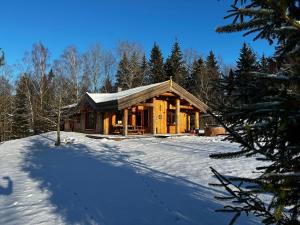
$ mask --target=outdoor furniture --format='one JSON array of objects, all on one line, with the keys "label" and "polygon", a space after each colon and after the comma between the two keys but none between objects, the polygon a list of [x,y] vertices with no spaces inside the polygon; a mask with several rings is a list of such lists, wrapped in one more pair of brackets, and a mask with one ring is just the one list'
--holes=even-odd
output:
[{"label": "outdoor furniture", "polygon": [[121,124],[115,124],[117,125],[113,125],[113,134],[122,134],[123,130],[123,125]]}]

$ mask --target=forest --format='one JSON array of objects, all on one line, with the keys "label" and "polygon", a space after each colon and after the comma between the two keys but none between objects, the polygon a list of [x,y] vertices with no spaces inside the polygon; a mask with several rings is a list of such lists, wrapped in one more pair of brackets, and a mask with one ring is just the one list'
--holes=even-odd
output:
[{"label": "forest", "polygon": [[92,45],[86,52],[80,53],[76,46],[69,46],[64,49],[59,59],[51,59],[51,51],[41,42],[33,44],[32,49],[24,54],[22,61],[17,65],[6,65],[5,60],[5,53],[2,52],[0,75],[1,88],[0,99],[1,110],[0,115],[0,140],[5,141],[50,131],[58,128],[63,117],[59,116],[63,107],[79,102],[82,95],[86,92],[113,93],[120,89],[124,90],[140,86],[166,81],[171,77],[176,82],[207,104],[213,103],[217,95],[221,95],[216,90],[216,85],[221,78],[233,79],[234,71],[252,68],[258,68],[262,71],[272,71],[276,69],[275,61],[271,58],[263,55],[259,58],[247,44],[241,46],[240,57],[237,61],[237,66],[223,64],[221,56],[217,57],[212,50],[205,56],[192,48],[182,51],[178,41],[174,42],[169,56],[164,57],[158,44],[154,43],[153,48],[148,56],[140,45],[134,42],[120,41],[115,52],[105,50],[99,43]]}]

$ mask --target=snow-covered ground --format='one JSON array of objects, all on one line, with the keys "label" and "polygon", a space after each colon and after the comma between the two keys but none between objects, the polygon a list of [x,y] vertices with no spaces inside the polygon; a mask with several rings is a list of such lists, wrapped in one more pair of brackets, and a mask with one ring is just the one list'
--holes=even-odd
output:
[{"label": "snow-covered ground", "polygon": [[[208,167],[212,166],[225,174],[242,176],[250,173],[258,163],[251,159],[217,160],[209,158],[210,153],[233,150],[237,145],[223,141],[219,138],[184,136],[163,139],[159,138],[146,138],[115,141],[104,139],[88,139],[84,134],[63,132],[62,137],[72,142],[59,147],[54,146],[55,133],[50,133],[7,142],[0,144],[0,224],[101,224],[110,225],[201,224],[206,225],[213,224],[218,225],[227,224],[232,216],[221,213],[214,213],[215,209],[222,208],[222,202],[218,201],[213,197],[221,192],[207,184],[215,181]],[[237,224],[259,224],[254,220],[241,216]]]}]

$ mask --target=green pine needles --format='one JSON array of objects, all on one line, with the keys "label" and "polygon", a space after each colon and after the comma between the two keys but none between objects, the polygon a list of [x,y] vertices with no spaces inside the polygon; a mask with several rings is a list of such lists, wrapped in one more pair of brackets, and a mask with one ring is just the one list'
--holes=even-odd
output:
[{"label": "green pine needles", "polygon": [[[240,149],[235,152],[217,153],[210,156],[219,159],[226,158],[254,157],[258,160],[265,162],[264,166],[256,168],[256,177],[228,177],[211,168],[213,173],[219,182],[217,185],[225,188],[227,195],[216,197],[219,199],[228,202],[226,206],[218,211],[234,214],[230,224],[234,224],[242,213],[251,214],[261,219],[263,224],[300,224],[300,140],[299,134],[300,126],[300,17],[300,0],[235,0],[229,13],[225,18],[233,18],[231,23],[216,30],[225,33],[244,31],[244,35],[256,34],[254,40],[259,38],[267,40],[271,43],[277,42],[275,59],[262,57],[259,63],[246,43],[242,48],[236,71],[231,71],[229,76],[223,78],[217,87],[225,95],[226,101],[220,100],[215,104],[211,104],[211,113],[227,130],[229,134],[227,139],[240,144]],[[265,200],[267,195],[269,200]]]}]

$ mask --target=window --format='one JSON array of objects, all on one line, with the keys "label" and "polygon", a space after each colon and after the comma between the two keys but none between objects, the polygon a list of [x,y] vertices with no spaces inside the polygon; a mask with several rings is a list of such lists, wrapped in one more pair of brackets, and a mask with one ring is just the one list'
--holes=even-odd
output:
[{"label": "window", "polygon": [[87,112],[86,117],[86,129],[95,129],[96,121],[96,113],[92,112]]},{"label": "window", "polygon": [[170,125],[175,125],[175,112],[173,111],[168,111],[167,116],[167,124]]},{"label": "window", "polygon": [[149,125],[149,119],[148,115],[150,114],[148,114],[149,112],[148,108],[147,110],[144,110],[144,116],[143,114],[144,118],[144,122],[143,126],[148,127]]},{"label": "window", "polygon": [[80,114],[76,116],[76,122],[79,123],[80,123]]}]

